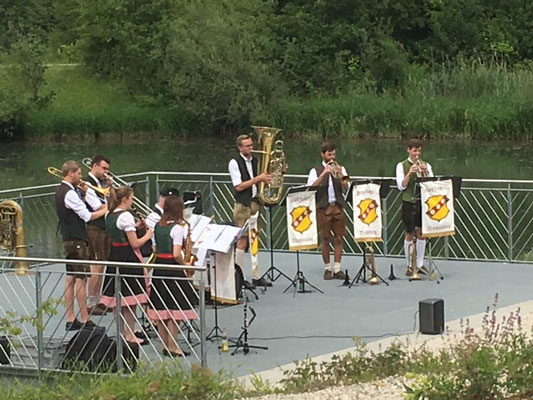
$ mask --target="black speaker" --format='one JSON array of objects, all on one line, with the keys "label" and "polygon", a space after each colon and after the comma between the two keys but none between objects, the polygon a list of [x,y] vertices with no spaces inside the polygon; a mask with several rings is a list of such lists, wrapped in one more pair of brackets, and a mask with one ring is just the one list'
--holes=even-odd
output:
[{"label": "black speaker", "polygon": [[424,334],[441,334],[444,330],[444,301],[441,299],[428,299],[419,301],[419,320],[420,332]]},{"label": "black speaker", "polygon": [[202,199],[201,192],[197,191],[185,191],[183,195],[183,199],[186,204],[186,206],[191,207],[193,207],[193,213],[196,214],[200,215],[203,213],[202,204]]}]

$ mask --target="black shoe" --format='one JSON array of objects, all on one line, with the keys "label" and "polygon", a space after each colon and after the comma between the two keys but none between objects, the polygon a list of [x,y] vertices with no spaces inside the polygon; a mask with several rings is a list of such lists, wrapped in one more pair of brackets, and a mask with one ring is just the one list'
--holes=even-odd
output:
[{"label": "black shoe", "polygon": [[258,279],[254,279],[253,278],[252,283],[257,286],[272,287],[272,283],[271,282],[264,279],[264,278],[260,278]]},{"label": "black shoe", "polygon": [[246,280],[244,280],[243,285],[245,289],[251,290],[255,290],[256,288],[256,286],[248,281]]},{"label": "black shoe", "polygon": [[76,331],[81,329],[84,325],[83,323],[76,319],[72,320],[74,321],[69,322],[67,321],[65,325],[65,330],[68,331]]},{"label": "black shoe", "polygon": [[101,327],[93,322],[94,321],[88,320],[84,323],[81,324],[83,325],[82,328],[85,329],[103,329],[105,328]]},{"label": "black shoe", "polygon": [[333,278],[336,279],[344,280],[345,279],[345,275],[343,271],[340,270],[338,271],[333,274]]}]

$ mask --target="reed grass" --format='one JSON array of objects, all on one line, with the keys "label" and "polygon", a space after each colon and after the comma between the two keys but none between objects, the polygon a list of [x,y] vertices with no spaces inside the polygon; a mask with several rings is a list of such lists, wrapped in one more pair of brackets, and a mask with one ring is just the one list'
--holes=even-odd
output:
[{"label": "reed grass", "polygon": [[[347,94],[340,96],[315,96],[308,98],[291,97],[280,99],[272,106],[264,108],[253,116],[255,122],[282,127],[287,135],[359,137],[402,137],[414,135],[437,138],[500,140],[531,140],[533,132],[533,63],[512,70],[503,65],[485,64],[479,61],[470,61],[435,68],[411,67],[403,90],[389,90],[377,96],[373,84],[362,83]],[[27,136],[67,135],[72,133],[99,134],[108,132],[133,134],[146,133],[168,136],[195,136],[199,134],[192,115],[183,110],[168,108],[143,98],[129,96],[120,83],[85,77],[82,67],[51,67],[47,70],[45,92],[52,91],[56,94],[48,108],[27,113],[25,132]]]}]

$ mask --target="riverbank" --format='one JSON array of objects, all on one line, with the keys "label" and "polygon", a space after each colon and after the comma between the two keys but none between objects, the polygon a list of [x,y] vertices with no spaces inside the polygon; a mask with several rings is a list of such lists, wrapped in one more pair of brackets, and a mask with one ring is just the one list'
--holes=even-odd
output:
[{"label": "riverbank", "polygon": [[[513,71],[497,66],[470,65],[428,73],[419,71],[410,75],[403,93],[388,92],[378,95],[368,88],[354,88],[350,94],[334,97],[316,96],[308,98],[283,98],[262,111],[257,111],[253,118],[255,123],[282,127],[286,137],[297,138],[301,137],[312,138],[334,137],[347,138],[401,138],[412,136],[432,138],[530,141],[533,135],[533,70],[529,68]],[[170,109],[152,99],[129,94],[120,83],[87,77],[82,66],[52,65],[47,68],[42,95],[54,93],[47,108],[29,110],[24,120],[23,131],[25,139],[58,142],[68,141],[70,136],[81,134],[99,141],[111,132],[115,135],[148,138],[195,137],[212,136],[211,132],[198,132],[191,113],[181,109]]]}]

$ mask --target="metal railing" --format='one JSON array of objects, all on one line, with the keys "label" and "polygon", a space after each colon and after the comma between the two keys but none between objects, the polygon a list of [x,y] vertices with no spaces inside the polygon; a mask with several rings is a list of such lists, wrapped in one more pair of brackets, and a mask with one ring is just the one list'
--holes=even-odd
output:
[{"label": "metal railing", "polygon": [[[159,279],[167,286],[180,282],[193,285],[193,278],[157,277],[151,275],[151,285],[143,293],[148,299],[148,303],[125,305],[121,296],[121,285],[128,285],[126,278],[139,276],[120,274],[118,267],[143,268],[146,264],[120,262],[102,262],[83,260],[68,260],[69,264],[84,265],[104,265],[117,267],[114,274],[101,273],[105,277],[114,277],[116,304],[122,305],[103,315],[89,315],[89,319],[97,325],[91,332],[98,332],[98,338],[75,343],[84,337],[68,330],[66,326],[65,283],[65,259],[0,257],[4,262],[28,261],[32,266],[31,271],[20,276],[5,270],[0,274],[0,327],[4,340],[0,345],[1,370],[5,372],[11,370],[22,370],[38,372],[56,370],[76,370],[84,372],[133,371],[138,362],[153,366],[163,363],[162,350],[173,351],[164,344],[163,336],[167,336],[166,340],[174,349],[178,347],[190,353],[188,357],[180,358],[182,364],[190,366],[194,363],[206,366],[205,284],[202,278],[194,282],[199,289],[187,308],[194,318],[183,318],[178,325],[179,338],[168,338],[170,334],[166,324],[147,317],[147,310],[151,309],[160,314],[171,311],[154,305],[151,301],[159,296],[154,282]],[[134,324],[146,338],[147,346],[137,346],[125,341],[125,333],[132,335],[123,313],[134,311]],[[185,269],[179,265],[150,264],[150,268],[165,269]],[[89,345],[95,355],[104,353],[105,357],[94,357],[88,360],[85,350]],[[190,270],[205,272],[205,267],[186,267]],[[75,318],[80,319],[79,308]],[[73,352],[73,344],[77,350]]]},{"label": "metal railing", "polygon": [[[533,261],[533,181],[463,179],[462,196],[456,202],[456,235],[449,237],[432,239],[433,257],[446,259],[521,262]],[[233,211],[233,189],[229,175],[224,173],[164,172],[152,171],[121,176],[129,182],[135,182],[136,195],[150,205],[156,202],[159,189],[170,186],[178,188],[183,193],[186,189],[201,192],[204,213],[214,216],[217,223],[232,221]],[[56,231],[57,223],[53,193],[56,185],[41,186],[0,191],[0,199],[10,198],[18,201],[23,207],[28,244],[32,245],[28,253],[35,256],[59,255],[61,247]],[[400,257],[403,253],[403,225],[401,221],[401,203],[400,192],[394,188],[382,203],[383,219],[383,242],[375,244],[377,254]],[[277,206],[263,212],[261,217],[263,229],[260,236],[261,247],[269,250],[271,239],[274,250],[288,250],[285,208]],[[350,204],[346,210],[348,234],[345,238],[345,253],[350,254],[362,254],[362,248],[353,240],[353,210]],[[303,175],[286,175],[285,182],[286,187],[304,184],[308,178]],[[272,227],[268,225],[270,211],[272,215]],[[356,179],[373,177],[352,177]]]}]

